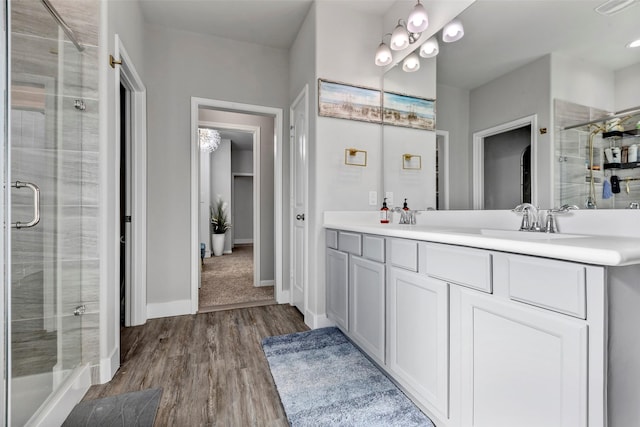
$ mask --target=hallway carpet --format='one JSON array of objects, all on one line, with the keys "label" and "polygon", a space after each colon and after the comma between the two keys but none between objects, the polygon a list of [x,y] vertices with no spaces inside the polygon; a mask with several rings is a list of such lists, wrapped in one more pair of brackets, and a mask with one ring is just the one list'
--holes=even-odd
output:
[{"label": "hallway carpet", "polygon": [[232,307],[248,303],[255,305],[274,302],[274,291],[273,286],[253,287],[254,274],[253,267],[253,245],[236,245],[232,253],[216,257],[205,258],[201,276],[201,287],[199,291],[199,305],[200,311],[207,311],[212,308]]}]

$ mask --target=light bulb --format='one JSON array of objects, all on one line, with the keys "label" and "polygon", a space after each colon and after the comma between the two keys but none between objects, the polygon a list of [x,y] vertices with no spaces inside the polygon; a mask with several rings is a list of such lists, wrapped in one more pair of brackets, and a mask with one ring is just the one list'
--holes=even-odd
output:
[{"label": "light bulb", "polygon": [[392,53],[389,47],[384,42],[379,45],[376,51],[375,58],[375,64],[379,66],[384,66],[389,65],[392,61]]},{"label": "light bulb", "polygon": [[457,19],[455,19],[446,25],[443,31],[442,38],[444,42],[454,42],[461,39],[464,35],[464,29],[462,23]]},{"label": "light bulb", "polygon": [[416,33],[420,33],[424,31],[428,26],[428,16],[426,10],[422,4],[418,1],[409,16],[407,24],[407,28],[409,32]]},{"label": "light bulb", "polygon": [[409,38],[406,29],[399,23],[394,30],[392,34],[390,42],[390,46],[392,50],[401,50],[405,48],[409,45]]},{"label": "light bulb", "polygon": [[417,71],[420,67],[420,61],[418,56],[415,52],[406,57],[403,63],[403,71],[408,72],[413,72]]},{"label": "light bulb", "polygon": [[437,39],[434,37],[432,37],[423,44],[420,49],[420,56],[427,58],[435,57],[439,52],[439,45]]}]

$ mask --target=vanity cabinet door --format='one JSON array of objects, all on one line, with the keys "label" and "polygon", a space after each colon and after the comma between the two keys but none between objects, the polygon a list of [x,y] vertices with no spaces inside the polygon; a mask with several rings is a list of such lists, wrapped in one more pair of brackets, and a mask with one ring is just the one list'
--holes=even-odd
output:
[{"label": "vanity cabinet door", "polygon": [[[460,426],[493,427],[509,426],[530,427],[551,426],[578,427],[587,425],[587,326],[585,322],[555,313],[530,308],[476,292],[452,287],[452,396],[459,396]],[[458,402],[453,402],[452,411],[458,411]]]},{"label": "vanity cabinet door", "polygon": [[350,337],[370,356],[383,365],[385,361],[385,265],[352,255],[349,266],[350,285],[349,302],[349,325]]},{"label": "vanity cabinet door", "polygon": [[326,252],[326,309],[328,318],[333,321],[341,328],[348,332],[348,254],[327,247]]},{"label": "vanity cabinet door", "polygon": [[388,367],[395,377],[426,407],[443,420],[448,419],[449,367],[449,343],[448,339],[449,323],[448,286],[446,282],[423,275],[398,268],[390,268],[388,286],[388,328],[389,354]]}]

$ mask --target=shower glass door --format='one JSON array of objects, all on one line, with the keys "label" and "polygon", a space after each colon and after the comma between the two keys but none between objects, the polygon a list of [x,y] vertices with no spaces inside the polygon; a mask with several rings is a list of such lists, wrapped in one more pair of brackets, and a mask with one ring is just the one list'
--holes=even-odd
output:
[{"label": "shower glass door", "polygon": [[9,425],[19,426],[38,416],[38,412],[81,362],[81,289],[82,273],[80,259],[82,248],[82,114],[82,53],[69,40],[40,0],[10,1],[10,65],[8,78],[10,89],[9,165],[11,186],[9,202],[12,226],[9,230],[10,287],[9,298]]}]

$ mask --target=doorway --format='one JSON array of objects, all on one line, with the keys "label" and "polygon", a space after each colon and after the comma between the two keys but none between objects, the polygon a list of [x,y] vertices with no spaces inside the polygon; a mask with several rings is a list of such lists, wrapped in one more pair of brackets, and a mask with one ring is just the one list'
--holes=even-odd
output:
[{"label": "doorway", "polygon": [[[274,285],[274,300],[279,303],[288,302],[289,293],[283,289],[282,276],[282,155],[281,147],[282,129],[282,109],[199,98],[192,98],[191,109],[191,163],[192,167],[191,196],[191,240],[192,244],[191,265],[192,312],[196,313],[199,308],[199,287],[202,277],[202,259],[200,254],[201,236],[200,231],[205,209],[200,207],[200,182],[201,152],[198,143],[198,126],[214,127],[215,119],[203,117],[212,112],[258,117],[271,121],[271,129],[266,136],[274,135],[271,141],[273,146],[269,148],[262,147],[255,152],[253,175],[254,211],[260,213],[253,222],[254,226],[255,282],[260,285]],[[225,245],[229,250],[233,243],[231,236]],[[231,201],[231,193],[226,200]]]},{"label": "doorway", "polygon": [[474,209],[511,209],[524,202],[537,204],[536,169],[537,136],[535,132],[537,120],[537,116],[533,115],[488,129],[473,134],[473,199]]},{"label": "doorway", "polygon": [[[273,276],[273,252],[264,253],[263,248],[265,240],[268,246],[273,234],[273,221],[264,220],[264,209],[273,209],[273,180],[264,180],[272,171],[271,165],[261,165],[263,150],[269,152],[273,142],[274,118],[209,109],[199,109],[199,134],[210,135],[218,144],[212,144],[207,148],[200,142],[199,202],[200,210],[199,232],[202,255],[199,295],[199,311],[209,311],[274,303]],[[219,217],[219,211],[224,218],[224,223],[230,225],[226,231],[212,225],[212,216]],[[260,202],[263,194],[268,200]],[[216,249],[216,240],[222,241]],[[225,231],[218,235],[215,231]]]}]

